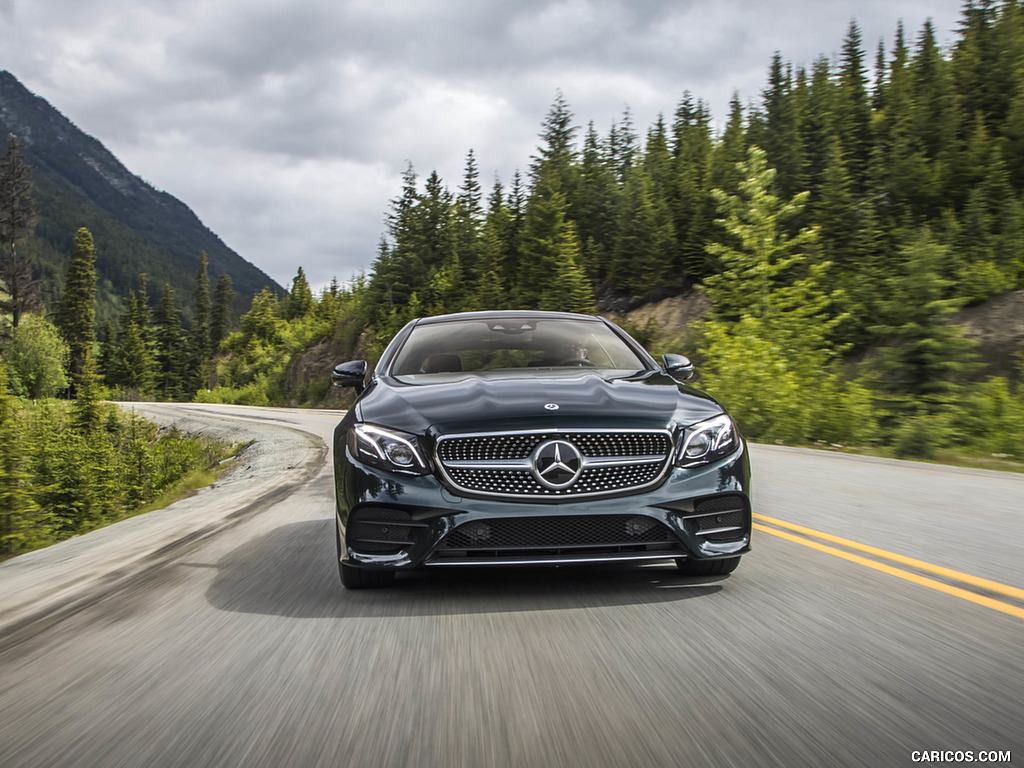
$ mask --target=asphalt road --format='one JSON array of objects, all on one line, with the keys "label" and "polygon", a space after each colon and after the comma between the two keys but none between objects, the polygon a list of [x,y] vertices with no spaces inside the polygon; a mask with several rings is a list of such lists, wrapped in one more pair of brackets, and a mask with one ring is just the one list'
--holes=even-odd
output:
[{"label": "asphalt road", "polygon": [[[47,608],[0,626],[0,767],[55,766],[867,766],[914,765],[915,751],[1009,751],[1019,764],[1024,758],[1024,476],[867,459],[793,449],[754,447],[756,523],[754,550],[730,577],[703,580],[679,577],[671,565],[482,570],[441,569],[408,575],[389,590],[343,592],[334,562],[331,467],[308,434],[328,440],[337,413],[181,406],[192,422],[212,424],[218,409],[285,457],[281,483],[269,488],[266,468],[188,500],[180,517],[199,532],[153,543],[158,555],[128,564]],[[118,532],[59,545],[20,566],[0,565],[0,600],[16,586],[25,593],[67,563],[115,560]],[[148,522],[129,521],[132,540],[145,539]],[[230,495],[250,485],[259,503]],[[174,417],[171,406],[151,410],[164,421]],[[160,518],[162,530],[179,514],[173,507]],[[213,517],[196,528],[197,505]]]}]

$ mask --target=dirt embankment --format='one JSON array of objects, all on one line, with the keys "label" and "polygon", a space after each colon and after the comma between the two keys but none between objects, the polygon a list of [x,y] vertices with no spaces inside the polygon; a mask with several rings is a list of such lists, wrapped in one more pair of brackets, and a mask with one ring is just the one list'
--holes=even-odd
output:
[{"label": "dirt embankment", "polygon": [[[324,340],[291,358],[285,370],[285,383],[286,391],[292,393],[294,407],[300,405],[301,401],[316,400],[325,408],[349,408],[354,397],[353,390],[329,386],[329,374],[337,364],[352,359],[352,352],[340,343],[329,340]],[[313,391],[316,386],[321,386],[322,391]]]},{"label": "dirt embankment", "polygon": [[707,316],[711,304],[706,296],[695,291],[689,292],[648,303],[617,316],[612,315],[610,319],[623,318],[635,326],[645,327],[652,319],[656,324],[661,335],[676,335],[684,332],[689,325]]},{"label": "dirt embankment", "polygon": [[990,300],[980,305],[961,310],[953,316],[953,322],[963,326],[967,337],[979,342],[978,351],[980,358],[999,375],[1010,375],[1019,364],[1019,358],[1024,352],[1024,290],[1019,290]]},{"label": "dirt embankment", "polygon": [[[997,375],[1012,375],[1019,364],[1019,356],[1024,354],[1024,290],[1019,290],[990,300],[979,305],[960,310],[951,317],[951,323],[963,326],[966,336],[978,343],[977,352],[989,371]],[[707,297],[694,291],[645,304],[619,315],[610,315],[612,319],[623,319],[638,327],[644,327],[651,319],[656,323],[661,334],[669,336],[683,333],[689,325],[707,316],[711,304]]]}]

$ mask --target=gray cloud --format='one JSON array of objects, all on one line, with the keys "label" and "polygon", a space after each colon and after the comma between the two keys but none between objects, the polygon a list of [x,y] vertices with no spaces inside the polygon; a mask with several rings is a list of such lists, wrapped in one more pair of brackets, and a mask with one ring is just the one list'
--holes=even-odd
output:
[{"label": "gray cloud", "polygon": [[628,106],[641,133],[662,113],[670,116],[684,90],[706,101],[721,122],[734,89],[745,103],[759,99],[772,53],[778,49],[786,60],[809,66],[818,55],[835,56],[852,16],[858,19],[870,64],[879,36],[890,42],[901,17],[912,40],[926,17],[933,16],[941,39],[949,39],[959,14],[961,0],[862,0],[857,3],[748,0],[695,1],[539,0],[495,4],[473,0],[347,0],[140,0],[128,6],[121,0],[0,0],[0,64],[114,151],[133,171],[185,201],[231,246],[286,284],[301,263],[315,284],[346,277],[371,264],[389,199],[399,193],[399,174],[409,161],[423,176],[436,168],[453,188],[458,185],[466,152],[474,148],[485,182],[528,166],[541,121],[559,88],[583,126],[591,119],[603,134]]}]

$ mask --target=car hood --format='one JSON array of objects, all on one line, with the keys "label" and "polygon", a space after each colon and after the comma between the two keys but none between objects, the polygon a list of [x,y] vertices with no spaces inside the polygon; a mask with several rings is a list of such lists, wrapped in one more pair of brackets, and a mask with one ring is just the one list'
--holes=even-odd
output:
[{"label": "car hood", "polygon": [[528,374],[455,374],[435,383],[404,383],[390,377],[382,377],[371,384],[357,405],[359,420],[418,434],[448,434],[461,432],[567,428],[665,428],[672,423],[689,424],[722,412],[721,406],[709,396],[660,372],[649,372],[628,378],[610,378],[593,371],[548,372]]}]

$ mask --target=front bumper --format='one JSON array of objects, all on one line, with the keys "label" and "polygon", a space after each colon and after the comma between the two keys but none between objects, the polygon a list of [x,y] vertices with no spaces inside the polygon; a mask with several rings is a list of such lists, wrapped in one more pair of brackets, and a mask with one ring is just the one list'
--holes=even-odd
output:
[{"label": "front bumper", "polygon": [[357,567],[406,570],[425,566],[561,564],[680,558],[711,559],[741,555],[749,550],[751,526],[748,454],[743,444],[734,454],[700,468],[672,469],[662,484],[650,490],[611,498],[530,502],[507,499],[482,499],[456,495],[433,476],[406,476],[373,468],[355,460],[347,449],[334,460],[340,561]]}]

